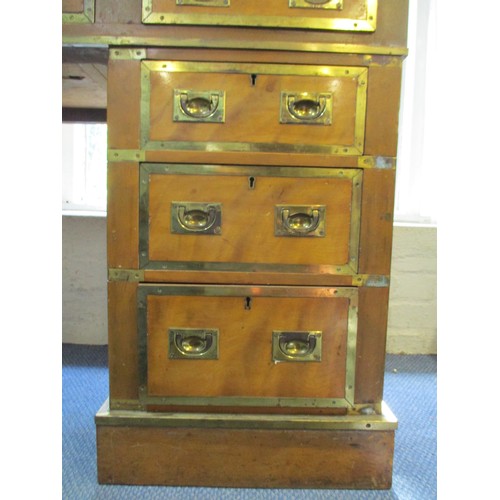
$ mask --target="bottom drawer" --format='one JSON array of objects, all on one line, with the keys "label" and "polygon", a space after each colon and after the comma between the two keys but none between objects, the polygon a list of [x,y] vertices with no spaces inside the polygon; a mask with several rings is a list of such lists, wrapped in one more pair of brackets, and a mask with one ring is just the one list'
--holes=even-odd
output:
[{"label": "bottom drawer", "polygon": [[146,405],[188,406],[192,407],[217,406],[284,408],[347,408],[353,406],[358,306],[358,289],[349,287],[326,288],[314,287],[263,287],[141,284],[138,288],[139,359],[140,402]]}]

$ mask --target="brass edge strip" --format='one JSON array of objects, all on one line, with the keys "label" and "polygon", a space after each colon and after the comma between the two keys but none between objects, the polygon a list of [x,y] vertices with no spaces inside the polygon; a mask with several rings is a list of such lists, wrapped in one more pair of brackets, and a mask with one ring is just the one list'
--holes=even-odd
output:
[{"label": "brass edge strip", "polygon": [[141,164],[139,168],[139,227],[138,231],[139,239],[138,245],[139,259],[139,266],[141,269],[145,268],[150,269],[153,267],[151,262],[149,260],[149,205],[149,177],[150,173],[158,169],[159,165],[152,166],[148,164]]},{"label": "brass edge strip", "polygon": [[353,274],[358,273],[359,261],[359,250],[360,242],[361,220],[362,192],[363,176],[363,172],[355,171],[355,175],[352,180],[351,216],[349,248],[349,261]]},{"label": "brass edge strip", "polygon": [[138,290],[138,297],[139,305],[147,306],[144,301],[148,295],[163,296],[202,296],[225,297],[270,297],[301,298],[305,297],[314,298],[349,298],[351,300],[357,296],[358,291],[356,287],[339,286],[335,287],[313,286],[281,286],[267,285],[259,286],[237,285],[211,285],[171,284],[167,285],[155,283],[142,283]]},{"label": "brass edge strip", "polygon": [[362,171],[351,167],[293,167],[271,166],[249,166],[201,164],[155,163],[147,162],[140,165],[145,174],[169,174],[192,175],[205,175],[262,176],[298,178],[306,177],[319,178],[324,178],[355,179]]},{"label": "brass edge strip", "polygon": [[356,289],[354,294],[350,297],[349,302],[347,332],[346,361],[346,368],[345,373],[346,377],[345,384],[345,398],[351,407],[354,405],[355,397],[355,382],[356,360],[357,333],[358,329],[358,290]]},{"label": "brass edge strip", "polygon": [[359,275],[354,273],[353,269],[349,266],[317,266],[297,265],[296,267],[271,264],[267,266],[256,264],[237,264],[186,262],[162,263],[164,262],[147,261],[147,251],[141,256],[144,260],[144,272],[172,272],[181,271],[204,272],[251,273],[296,273],[319,274],[324,275],[329,274],[334,280],[334,277],[350,277],[350,285],[328,285],[331,286],[342,286],[383,288],[390,286],[390,277],[381,275]]},{"label": "brass edge strip", "polygon": [[[308,52],[322,52],[329,53],[392,56],[397,58],[396,64],[400,64],[400,58],[408,56],[408,48],[404,47],[382,46],[375,46],[356,44],[348,44],[320,43],[267,42],[232,40],[183,39],[176,37],[161,37],[133,36],[129,37],[117,36],[82,35],[76,36],[63,34],[62,43],[66,45],[82,44],[89,45],[108,45],[112,46],[135,45],[143,46],[193,48],[232,49],[245,49]],[[374,62],[369,65],[378,66],[387,66],[386,62],[379,64]]]},{"label": "brass edge strip", "polygon": [[111,399],[109,402],[109,408],[112,410],[145,410],[144,405],[140,404],[138,400],[118,399]]},{"label": "brass edge strip", "polygon": [[358,159],[358,167],[361,168],[391,169],[396,169],[396,157],[372,156],[360,156]]},{"label": "brass edge strip", "polygon": [[109,58],[113,60],[141,60],[146,59],[147,55],[146,53],[146,49],[140,48],[127,49],[125,48],[112,48],[109,54]]},{"label": "brass edge strip", "polygon": [[95,22],[95,0],[84,0],[83,8],[83,12],[79,13],[62,13],[62,24],[90,24]]},{"label": "brass edge strip", "polygon": [[354,145],[357,150],[359,150],[359,154],[362,154],[364,149],[365,131],[367,100],[368,76],[368,69],[365,68],[358,76],[358,81],[356,93],[355,127],[354,138]]},{"label": "brass edge strip", "polygon": [[163,60],[159,61],[155,60],[148,60],[143,63],[152,72],[170,72],[216,73],[261,74],[303,76],[338,77],[349,75],[356,77],[364,76],[367,71],[367,67],[359,66],[323,65],[309,65],[259,63],[211,62],[173,61]]},{"label": "brass edge strip", "polygon": [[[283,176],[296,177],[302,175],[299,173],[305,169],[314,171],[314,176],[321,176],[319,170],[325,170],[325,177],[331,177],[327,172],[333,169],[339,170],[343,170],[346,177],[349,169],[396,169],[396,157],[389,157],[357,156],[353,164],[340,167],[335,167],[335,157],[331,159],[331,166],[325,167],[314,167],[316,166],[304,167],[299,166],[293,167],[273,166],[263,165],[259,166],[243,165],[243,167],[254,168],[254,173],[264,172],[268,175],[282,175],[281,172],[288,170],[291,174]],[[108,161],[118,161],[122,158],[133,160],[138,159],[137,155],[140,155],[139,161],[148,161],[148,153],[153,153],[158,151],[150,150],[116,150],[110,149],[108,152]],[[241,166],[236,167],[232,165],[207,165],[195,164],[200,166],[204,169],[217,167],[225,175],[227,169],[236,169],[241,172]],[[181,146],[184,144],[186,148],[194,144],[196,147],[198,143],[161,143],[165,145],[171,145],[171,150],[176,146]],[[172,168],[168,171],[172,173],[184,173],[189,174],[190,172],[177,169],[175,164],[171,164]],[[164,164],[165,160],[161,159],[157,164]],[[335,156],[345,157],[346,155],[339,154]],[[353,170],[353,176],[357,174],[356,170]],[[207,146],[206,149],[214,150]],[[267,151],[259,151],[258,152],[264,153]],[[212,170],[213,174],[218,172]],[[201,148],[203,148],[202,143],[200,143]],[[191,146],[191,150],[196,149]],[[205,172],[198,172],[202,174]]]},{"label": "brass edge strip", "polygon": [[136,282],[140,282],[144,281],[144,270],[130,269],[119,269],[110,268],[108,271],[108,281],[121,281]]},{"label": "brass edge strip", "polygon": [[140,401],[144,404],[163,405],[186,406],[229,406],[252,407],[264,407],[269,408],[273,407],[288,408],[347,408],[352,405],[347,399],[341,398],[315,398],[259,397],[246,396],[236,397],[231,396],[223,397],[196,397],[188,396],[184,397],[154,396],[147,395],[147,382],[139,387],[139,391]]},{"label": "brass edge strip", "polygon": [[382,286],[384,285],[366,284],[367,279],[363,274],[359,280],[354,269],[349,265],[324,265],[290,264],[276,264],[216,262],[177,261],[171,262],[149,260],[148,251],[147,232],[149,228],[146,224],[146,216],[140,218],[141,227],[139,231],[140,239],[140,265],[141,269],[154,271],[198,271],[241,272],[257,273],[259,272],[325,274],[336,276],[352,276],[352,286]]},{"label": "brass edge strip", "polygon": [[142,404],[143,400],[140,391],[141,387],[147,387],[148,365],[147,336],[147,299],[149,286],[143,285],[139,285],[136,292],[137,308],[137,344],[138,350],[137,354],[138,368],[139,399]]},{"label": "brass edge strip", "polygon": [[375,23],[371,21],[342,18],[330,19],[298,17],[297,18],[272,16],[239,16],[217,15],[205,15],[201,14],[190,16],[183,14],[178,14],[159,13],[153,12],[147,18],[147,24],[168,25],[223,26],[245,27],[250,28],[303,29],[317,30],[359,32],[371,32],[375,31]]},{"label": "brass edge strip", "polygon": [[108,162],[129,161],[145,161],[145,150],[121,150],[109,149],[108,151],[107,158]]},{"label": "brass edge strip", "polygon": [[[141,127],[142,146],[146,151],[159,151],[168,150],[189,151],[208,152],[213,153],[236,152],[267,153],[314,154],[346,156],[357,156],[362,155],[363,151],[354,146],[334,145],[299,145],[283,143],[252,143],[230,142],[219,143],[215,142],[159,141],[149,141],[146,135],[149,131],[149,125]],[[141,121],[143,116],[141,109]],[[147,113],[149,116],[149,109]]]},{"label": "brass edge strip", "polygon": [[148,68],[144,63],[141,64],[140,75],[141,80],[140,83],[141,88],[140,107],[140,145],[142,149],[146,148],[148,142],[150,127],[150,95],[151,91],[150,72]]},{"label": "brass edge strip", "polygon": [[262,429],[299,430],[354,430],[377,431],[389,431],[396,430],[398,426],[398,421],[385,403],[382,403],[383,412],[379,415],[341,415],[337,416],[309,415],[272,415],[238,414],[188,413],[167,413],[142,411],[110,410],[106,401],[95,416],[95,423],[99,426],[134,426],[176,428]]}]

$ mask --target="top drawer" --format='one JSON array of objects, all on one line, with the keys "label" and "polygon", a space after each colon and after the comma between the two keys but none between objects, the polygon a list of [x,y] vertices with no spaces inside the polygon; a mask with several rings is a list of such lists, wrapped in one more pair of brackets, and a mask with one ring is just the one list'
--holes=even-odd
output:
[{"label": "top drawer", "polygon": [[168,149],[208,151],[310,153],[345,155],[363,155],[365,128],[368,68],[353,66],[325,66],[159,61],[143,61],[141,81],[141,147],[146,150],[163,150]]},{"label": "top drawer", "polygon": [[247,0],[143,0],[142,22],[148,24],[216,25],[279,28],[293,28],[338,31],[365,32],[372,32],[376,30],[378,0],[277,0],[265,2],[251,2]]}]

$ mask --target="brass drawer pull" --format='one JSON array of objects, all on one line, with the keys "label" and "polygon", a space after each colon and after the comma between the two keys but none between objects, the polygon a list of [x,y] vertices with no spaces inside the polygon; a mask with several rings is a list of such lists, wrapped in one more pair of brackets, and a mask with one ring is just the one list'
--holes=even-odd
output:
[{"label": "brass drawer pull", "polygon": [[219,102],[219,97],[215,94],[210,96],[210,99],[203,96],[188,97],[184,92],[180,97],[181,110],[187,115],[193,118],[197,118],[204,119],[209,117],[216,112]]},{"label": "brass drawer pull", "polygon": [[310,206],[297,206],[279,205],[275,207],[275,236],[296,236],[321,237],[325,237],[325,217],[326,211],[324,205]]},{"label": "brass drawer pull", "polygon": [[280,331],[273,331],[273,361],[321,361],[322,349],[322,331],[317,331],[296,332]]},{"label": "brass drawer pull", "polygon": [[171,232],[175,234],[206,234],[217,235],[221,234],[221,225],[222,209],[220,203],[201,203],[179,202],[172,202],[171,207]]},{"label": "brass drawer pull", "polygon": [[181,6],[197,6],[218,7],[230,7],[230,0],[176,0],[176,5]]},{"label": "brass drawer pull", "polygon": [[198,122],[223,123],[225,115],[225,91],[208,91],[202,92],[176,89],[174,92],[174,116],[173,118],[175,122]]},{"label": "brass drawer pull", "polygon": [[343,6],[343,0],[289,0],[289,7],[294,8],[314,8],[336,10],[342,10]]},{"label": "brass drawer pull", "polygon": [[323,97],[317,100],[311,98],[307,95],[297,100],[296,96],[288,96],[287,101],[287,106],[289,113],[299,120],[314,120],[320,117],[325,112],[326,106],[326,99]]},{"label": "brass drawer pull", "polygon": [[192,329],[186,328],[184,329],[169,329],[169,358],[174,359],[218,359],[218,329]]},{"label": "brass drawer pull", "polygon": [[320,218],[319,217],[319,210],[315,209],[312,210],[310,215],[305,213],[296,213],[290,216],[290,210],[285,209],[282,211],[283,223],[286,229],[291,233],[295,232],[300,233],[308,233],[316,230],[318,226]]},{"label": "brass drawer pull", "polygon": [[311,124],[322,125],[330,125],[332,113],[332,95],[329,93],[310,93],[306,92],[300,93],[291,93],[285,91],[281,93],[280,123],[287,123]]}]

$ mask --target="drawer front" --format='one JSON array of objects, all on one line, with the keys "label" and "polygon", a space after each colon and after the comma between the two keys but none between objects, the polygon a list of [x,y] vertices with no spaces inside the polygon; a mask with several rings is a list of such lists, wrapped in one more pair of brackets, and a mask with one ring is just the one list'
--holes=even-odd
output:
[{"label": "drawer front", "polygon": [[357,273],[360,223],[360,209],[363,171],[359,169],[332,169],[155,164],[146,163],[140,166],[139,262],[142,269],[161,270],[202,270],[211,271],[323,273],[352,275]]},{"label": "drawer front", "polygon": [[377,0],[285,0],[262,2],[251,2],[243,0],[143,0],[142,19],[145,24],[178,24],[244,26],[282,28],[293,28],[361,32],[372,32],[376,30],[377,8]]},{"label": "drawer front", "polygon": [[264,64],[146,61],[141,64],[141,148],[148,150],[174,149],[178,150],[247,152],[251,151],[356,155],[362,154],[364,145],[367,84],[367,69],[363,67],[333,66],[304,66]]},{"label": "drawer front", "polygon": [[235,405],[258,407],[303,407],[346,408],[354,401],[354,379],[357,320],[357,288],[348,288],[203,286],[159,285],[139,285],[138,297],[140,376],[140,399],[144,404],[207,406]]}]

